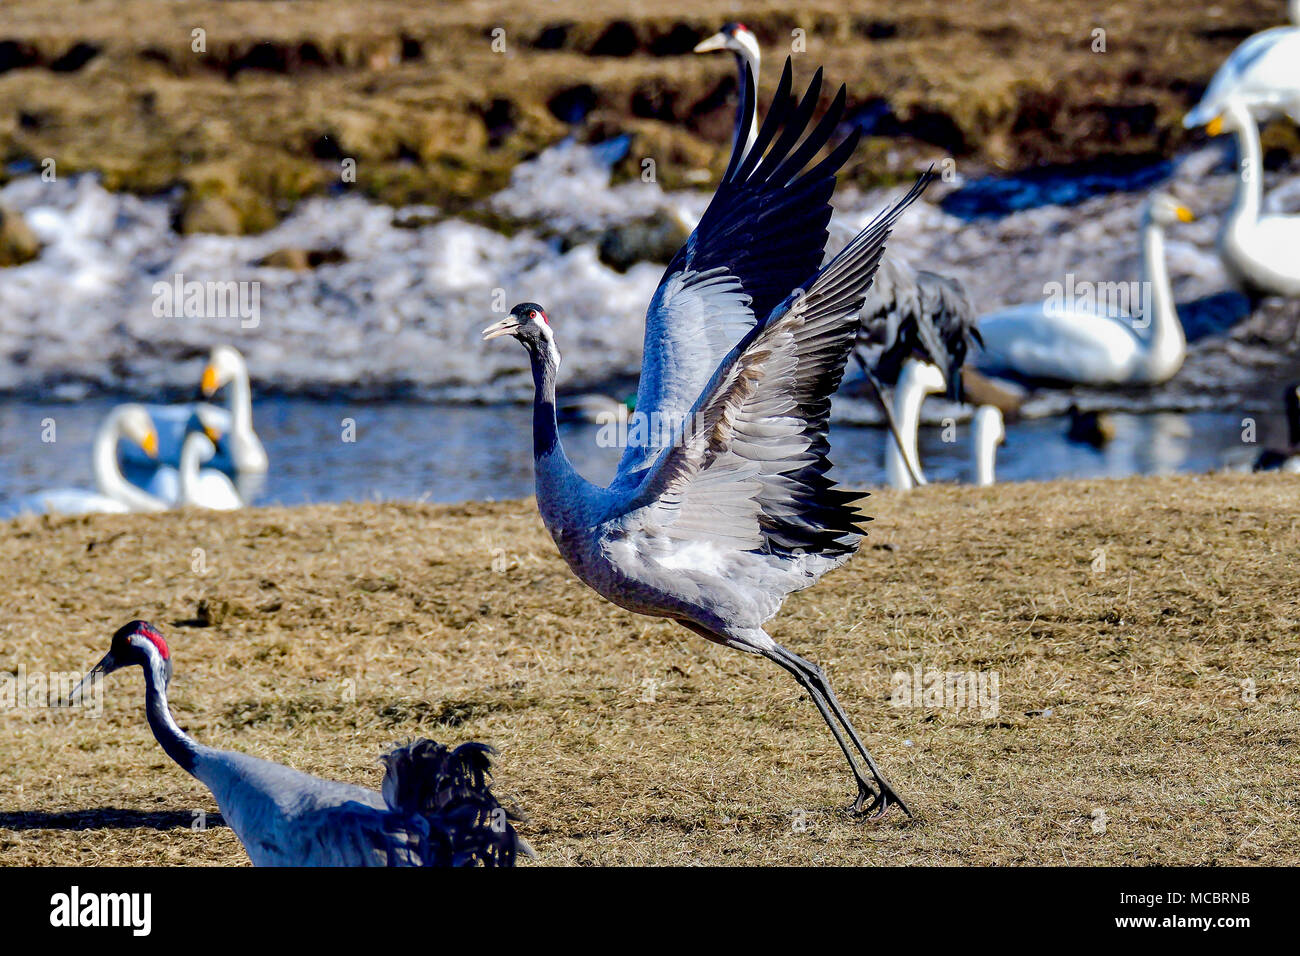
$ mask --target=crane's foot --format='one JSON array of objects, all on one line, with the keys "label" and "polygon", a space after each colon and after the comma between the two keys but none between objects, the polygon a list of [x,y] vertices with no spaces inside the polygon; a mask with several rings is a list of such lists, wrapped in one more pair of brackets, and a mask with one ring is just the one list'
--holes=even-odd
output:
[{"label": "crane's foot", "polygon": [[883,777],[875,780],[879,790],[874,789],[862,779],[858,781],[859,791],[851,809],[854,814],[874,819],[882,818],[891,806],[897,805],[908,817],[912,816],[905,804]]}]

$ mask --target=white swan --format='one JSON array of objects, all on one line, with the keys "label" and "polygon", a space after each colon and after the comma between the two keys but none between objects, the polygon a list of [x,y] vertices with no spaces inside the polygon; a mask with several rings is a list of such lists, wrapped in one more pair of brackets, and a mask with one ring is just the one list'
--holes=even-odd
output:
[{"label": "white swan", "polygon": [[900,436],[906,445],[908,458],[912,466],[911,472],[895,441],[886,441],[885,461],[886,479],[890,487],[907,491],[914,487],[911,474],[916,474],[919,484],[926,483],[919,464],[918,435],[921,409],[926,395],[942,393],[947,389],[943,373],[934,365],[909,359],[903,366],[894,390],[894,410]]},{"label": "white swan", "polygon": [[244,501],[233,483],[226,474],[216,469],[200,467],[216,454],[216,444],[222,435],[214,422],[210,407],[200,405],[187,423],[178,467],[162,466],[157,468],[147,487],[149,493],[175,506],[195,506],[221,510],[231,510],[244,507]]},{"label": "white swan", "polygon": [[[1216,71],[1200,101],[1184,118],[1184,126],[1189,129],[1205,125],[1223,112],[1230,98],[1241,98],[1254,115],[1262,120],[1285,114],[1300,124],[1300,26],[1292,25],[1272,28],[1253,35],[1241,43]],[[1300,0],[1290,0],[1290,16],[1293,24],[1300,24]]]},{"label": "white swan", "polygon": [[[1225,266],[1243,284],[1261,292],[1292,296],[1300,294],[1300,215],[1262,214],[1262,154],[1257,126],[1247,105],[1239,98],[1230,98],[1223,113],[1210,121],[1206,129],[1212,136],[1227,130],[1235,135],[1240,165],[1232,206],[1218,237],[1218,249]],[[1294,68],[1300,74],[1300,59]]]},{"label": "white swan", "polygon": [[229,406],[230,420],[227,440],[229,444],[234,471],[264,473],[270,464],[263,445],[253,428],[252,415],[251,388],[246,364],[242,355],[233,347],[221,345],[213,347],[208,364],[203,373],[200,388],[204,397],[210,397],[227,384],[230,388]]},{"label": "white swan", "polygon": [[974,415],[972,428],[974,463],[974,483],[979,486],[988,486],[995,483],[995,471],[997,447],[1005,441],[1005,427],[1002,413],[997,407],[989,405],[979,406]]},{"label": "white swan", "polygon": [[[927,484],[919,463],[918,440],[921,407],[927,394],[943,394],[947,387],[943,373],[933,365],[913,360],[906,363],[900,373],[894,396],[898,427],[919,484]],[[972,421],[972,477],[975,484],[984,486],[994,484],[997,448],[1005,439],[1004,418],[996,406],[982,405],[976,409]],[[914,485],[906,463],[893,441],[886,441],[886,479],[890,487],[900,490],[910,490]]]},{"label": "white swan", "polygon": [[194,506],[217,510],[236,510],[245,506],[232,481],[221,471],[214,469],[201,469],[201,465],[212,458],[216,452],[215,444],[208,435],[201,432],[190,432],[183,443],[179,476],[179,506]]},{"label": "white swan", "polygon": [[93,467],[97,490],[72,489],[53,489],[35,493],[20,500],[16,512],[74,514],[166,510],[166,502],[127,481],[120,471],[117,456],[118,441],[124,439],[137,445],[149,456],[156,455],[157,439],[151,420],[143,407],[135,404],[126,404],[114,408],[101,425],[93,445]]},{"label": "white swan", "polygon": [[[1018,305],[979,318],[978,325],[985,347],[975,358],[976,367],[986,373],[1040,381],[1099,386],[1160,384],[1171,378],[1180,368],[1186,353],[1186,341],[1175,306],[1164,254],[1164,229],[1170,225],[1195,219],[1191,211],[1163,193],[1154,193],[1143,207],[1141,234],[1141,283],[1098,283],[1069,281],[1065,284],[1055,283],[1043,301]],[[1144,299],[1147,307],[1137,319],[1125,315]]]}]

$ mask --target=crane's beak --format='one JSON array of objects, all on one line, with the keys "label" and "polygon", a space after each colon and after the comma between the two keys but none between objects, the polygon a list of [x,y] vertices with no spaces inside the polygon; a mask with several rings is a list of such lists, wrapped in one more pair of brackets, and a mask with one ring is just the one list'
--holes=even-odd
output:
[{"label": "crane's beak", "polygon": [[220,432],[213,428],[207,425],[203,425],[202,430],[205,436],[212,442],[214,446],[218,444],[222,436]]},{"label": "crane's beak", "polygon": [[693,52],[698,53],[705,53],[725,49],[728,38],[725,33],[719,32],[702,41],[694,47]]},{"label": "crane's beak", "polygon": [[158,452],[158,441],[156,432],[152,430],[144,436],[141,444],[141,448],[149,458],[153,459],[157,458]]},{"label": "crane's beak", "polygon": [[1224,121],[1222,115],[1215,117],[1206,124],[1206,131],[1209,136],[1218,136],[1224,131]]},{"label": "crane's beak", "polygon": [[83,677],[68,695],[68,703],[70,704],[89,686],[99,677],[110,673],[121,666],[115,659],[111,651]]},{"label": "crane's beak", "polygon": [[1196,218],[1194,213],[1187,207],[1181,205],[1174,211],[1179,221],[1186,223],[1194,222]]},{"label": "crane's beak", "polygon": [[213,365],[209,364],[204,369],[201,380],[200,387],[203,397],[209,397],[218,390],[218,386],[217,371]]},{"label": "crane's beak", "polygon": [[513,315],[508,317],[484,329],[482,333],[483,341],[494,339],[505,335],[512,334],[520,327],[520,323]]}]

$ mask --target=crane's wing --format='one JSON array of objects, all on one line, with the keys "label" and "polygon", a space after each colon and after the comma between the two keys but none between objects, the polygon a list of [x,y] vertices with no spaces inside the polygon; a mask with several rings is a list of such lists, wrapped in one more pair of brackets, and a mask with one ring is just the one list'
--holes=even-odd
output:
[{"label": "crane's wing", "polygon": [[[751,150],[734,150],[724,178],[694,232],[669,265],[647,311],[642,372],[636,400],[636,418],[653,426],[647,432],[633,427],[618,471],[621,477],[644,469],[663,448],[662,440],[682,421],[721,361],[759,317],[768,315],[802,281],[815,273],[823,258],[836,173],[851,154],[858,138],[855,131],[812,169],[803,169],[827,144],[843,113],[846,92],[842,86],[822,120],[806,134],[820,94],[822,75],[819,69],[797,107],[790,103],[791,66],[788,58],[776,96]],[[753,97],[752,78],[744,95]]]},{"label": "crane's wing", "polygon": [[831,396],[838,386],[858,328],[858,315],[893,222],[930,182],[927,173],[901,202],[879,216],[814,277],[806,291],[791,295],[738,343],[712,377],[694,405],[690,420],[646,477],[640,498],[652,507],[651,523],[668,535],[744,550],[812,553],[832,557],[851,553],[862,531],[857,522],[864,519],[850,504],[860,496],[837,489],[827,474],[830,467],[827,433]]},{"label": "crane's wing", "polygon": [[916,270],[887,256],[864,305],[856,347],[861,355],[876,345],[884,348],[877,361],[867,363],[879,380],[892,385],[905,361],[912,358],[931,363],[944,370],[950,399],[961,399],[961,369],[968,354],[980,340],[974,307],[963,285],[955,279],[924,270]]}]

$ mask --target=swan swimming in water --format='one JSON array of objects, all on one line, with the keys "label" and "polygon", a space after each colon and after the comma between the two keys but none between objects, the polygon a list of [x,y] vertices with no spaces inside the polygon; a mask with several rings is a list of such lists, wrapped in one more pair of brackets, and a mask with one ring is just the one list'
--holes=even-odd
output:
[{"label": "swan swimming in water", "polygon": [[[202,408],[207,422],[226,438],[218,447],[218,456],[213,466],[233,476],[265,474],[268,466],[267,453],[253,428],[252,417],[251,388],[246,364],[241,354],[232,346],[218,345],[212,349],[201,376],[200,390],[205,401],[228,384],[230,391],[228,406],[224,408],[204,401],[169,405],[143,405],[151,418],[158,436],[159,450],[157,461],[174,469],[179,465],[181,447],[191,416]],[[145,461],[128,449],[124,460],[134,465],[145,465]]]},{"label": "swan swimming in water", "polygon": [[[1227,103],[1224,112],[1210,121],[1206,131],[1213,136],[1225,131],[1234,133],[1240,165],[1231,210],[1224,220],[1218,239],[1218,249],[1224,264],[1240,283],[1259,292],[1291,296],[1300,295],[1300,215],[1263,214],[1263,164],[1258,128],[1246,103],[1241,98],[1232,98]],[[1300,73],[1300,60],[1295,69]]]},{"label": "swan swimming in water", "polygon": [[89,513],[124,513],[134,511],[159,511],[167,509],[167,502],[130,483],[122,474],[117,459],[118,443],[123,440],[136,445],[149,457],[157,454],[157,437],[151,420],[144,407],[136,404],[124,404],[113,409],[100,426],[93,444],[93,468],[97,491],[71,488],[46,490],[24,497],[13,511],[20,513],[84,514]]},{"label": "swan swimming in water", "polygon": [[[919,462],[918,439],[921,407],[927,395],[944,393],[946,387],[944,374],[934,365],[913,360],[903,366],[895,392],[897,422],[911,461],[911,469],[901,455],[895,442],[887,441],[885,460],[887,482],[891,488],[908,491],[917,484],[927,484]],[[972,420],[972,479],[974,484],[984,486],[994,484],[997,447],[1005,440],[1005,427],[1002,412],[991,404],[977,407]],[[917,479],[915,484],[911,478],[914,473]]]},{"label": "swan swimming in water", "polygon": [[1191,129],[1206,125],[1225,110],[1230,99],[1239,97],[1257,119],[1268,120],[1284,114],[1300,124],[1300,0],[1291,0],[1289,7],[1292,25],[1275,27],[1253,35],[1241,43],[1217,70],[1200,101],[1184,118],[1184,127]]},{"label": "swan swimming in water", "polygon": [[1191,211],[1163,193],[1154,193],[1143,207],[1141,235],[1141,293],[1126,298],[1148,301],[1148,310],[1138,318],[1112,314],[1106,303],[1097,301],[1103,291],[1118,289],[1122,293],[1127,283],[1100,283],[1094,301],[1073,302],[1061,296],[1015,306],[981,317],[978,326],[985,345],[974,361],[979,371],[1030,381],[1101,386],[1162,384],[1180,369],[1186,353],[1186,340],[1175,306],[1164,254],[1165,228],[1177,222],[1191,222],[1195,218]]},{"label": "swan swimming in water", "polygon": [[204,397],[209,398],[223,387],[230,386],[229,407],[230,422],[228,434],[232,464],[236,472],[265,473],[269,464],[265,448],[253,428],[250,380],[246,363],[241,353],[231,346],[220,345],[213,348],[208,364],[203,373],[200,388]]},{"label": "swan swimming in water", "polygon": [[202,468],[203,464],[211,460],[216,454],[216,444],[220,439],[220,431],[204,419],[212,417],[199,405],[187,426],[181,452],[179,467],[161,466],[157,469],[147,488],[150,493],[176,506],[194,506],[218,510],[233,510],[244,507],[244,502],[234,484],[224,472],[213,468]]}]

